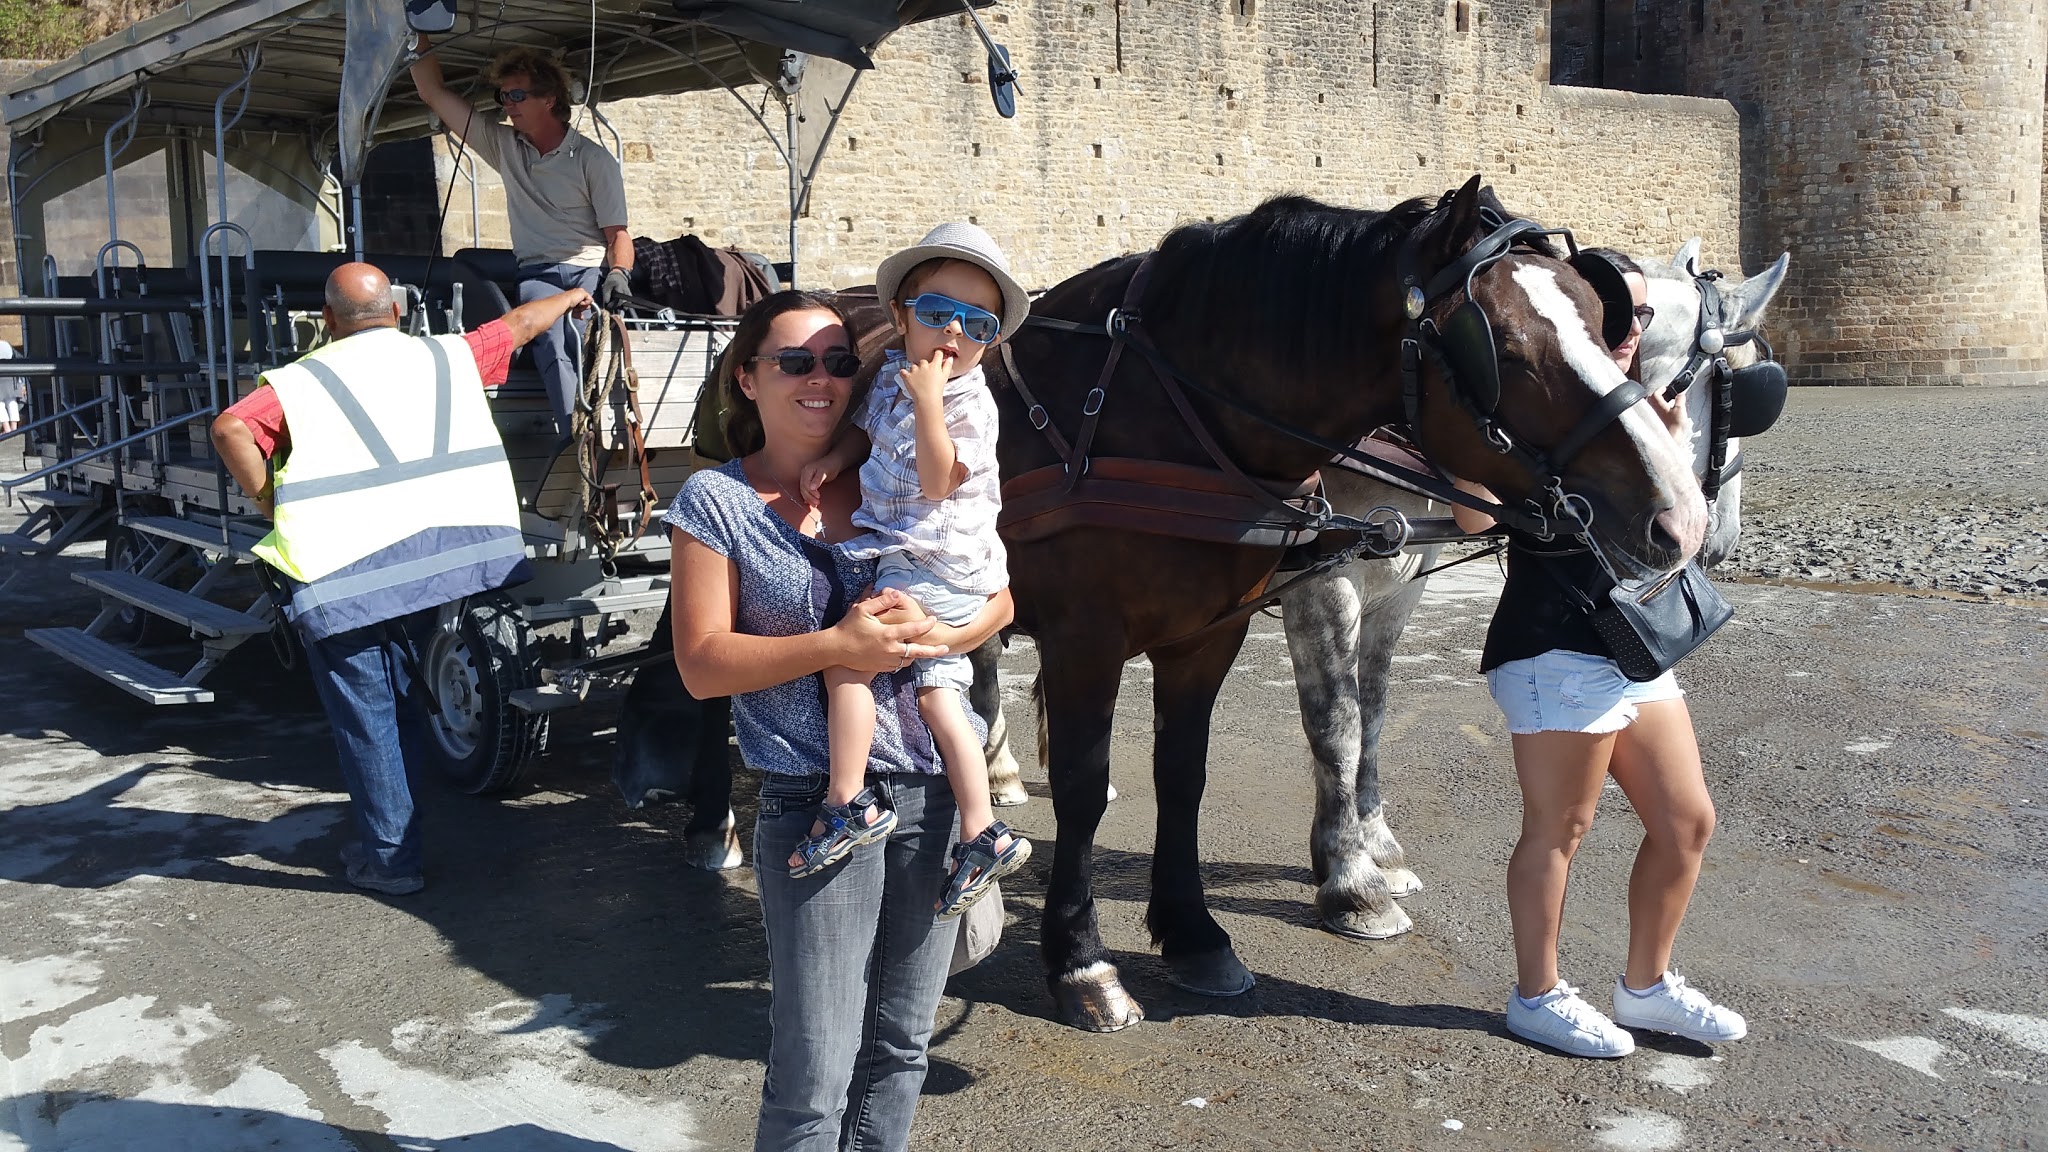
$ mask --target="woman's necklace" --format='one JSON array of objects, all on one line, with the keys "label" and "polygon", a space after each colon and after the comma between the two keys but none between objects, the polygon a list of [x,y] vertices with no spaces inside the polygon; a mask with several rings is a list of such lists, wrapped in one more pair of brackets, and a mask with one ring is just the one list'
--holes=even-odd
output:
[{"label": "woman's necklace", "polygon": [[801,511],[798,520],[794,526],[799,534],[823,539],[823,524],[820,509],[811,506],[791,492],[790,487],[783,484],[763,463],[754,468],[746,468],[751,476],[757,470],[779,496]]}]

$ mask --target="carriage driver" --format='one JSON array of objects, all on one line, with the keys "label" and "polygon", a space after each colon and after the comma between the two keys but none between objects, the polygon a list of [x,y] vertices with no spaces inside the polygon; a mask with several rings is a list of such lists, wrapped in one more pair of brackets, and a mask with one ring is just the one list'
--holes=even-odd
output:
[{"label": "carriage driver", "polygon": [[402,332],[386,274],[370,264],[350,263],[329,275],[323,314],[331,340],[295,363],[266,371],[258,388],[213,421],[212,439],[227,469],[275,525],[253,551],[281,577],[290,598],[283,610],[301,638],[338,754],[357,838],[342,850],[345,877],[358,887],[397,896],[423,888],[420,840],[398,730],[398,703],[415,687],[416,646],[432,633],[439,606],[526,579],[526,556],[513,480],[483,389],[503,384],[513,351],[591,300],[580,287],[529,302],[463,336],[410,337]]},{"label": "carriage driver", "polygon": [[[496,55],[485,74],[510,125],[483,114],[444,83],[441,66],[421,34],[410,71],[422,99],[450,130],[502,177],[511,242],[518,262],[518,293],[521,304],[571,288],[581,288],[612,310],[629,298],[634,254],[620,166],[608,151],[570,126],[570,76],[552,54],[521,46]],[[567,315],[533,342],[536,366],[546,384],[558,435],[566,437],[580,384],[581,323]]]}]

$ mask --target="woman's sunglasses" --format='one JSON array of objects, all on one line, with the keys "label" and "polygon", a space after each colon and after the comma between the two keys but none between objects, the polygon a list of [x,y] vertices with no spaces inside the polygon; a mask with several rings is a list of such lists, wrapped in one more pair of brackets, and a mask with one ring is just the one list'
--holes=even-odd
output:
[{"label": "woman's sunglasses", "polygon": [[1655,312],[1653,307],[1647,303],[1634,306],[1632,310],[1633,315],[1641,330],[1646,332],[1651,325]]},{"label": "woman's sunglasses", "polygon": [[[747,363],[774,363],[785,376],[797,377],[808,376],[819,362],[819,357],[809,349],[784,349],[773,355],[750,357]],[[827,351],[823,354],[822,361],[827,373],[834,378],[853,378],[859,370],[861,361],[855,353],[843,349]]]},{"label": "woman's sunglasses", "polygon": [[933,329],[943,329],[957,319],[965,336],[976,343],[989,344],[995,340],[1001,329],[1001,319],[991,312],[938,293],[925,293],[903,303],[918,322]]},{"label": "woman's sunglasses", "polygon": [[523,88],[501,89],[497,94],[500,105],[509,105],[521,103],[528,99],[531,94],[528,89]]}]

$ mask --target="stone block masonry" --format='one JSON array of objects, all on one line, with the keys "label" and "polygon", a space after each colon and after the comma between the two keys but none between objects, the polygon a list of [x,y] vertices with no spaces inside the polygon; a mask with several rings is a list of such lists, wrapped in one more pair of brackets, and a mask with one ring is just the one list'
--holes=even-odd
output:
[{"label": "stone block masonry", "polygon": [[[1633,6],[1647,15],[1664,77],[1682,76],[1686,92],[1731,99],[1745,109],[1744,255],[1754,262],[1789,248],[1795,260],[1770,319],[1793,380],[1814,383],[2031,384],[2048,379],[2048,305],[2042,256],[2043,94],[2048,71],[2048,7],[2031,0],[1825,0],[1653,0]],[[1653,77],[1637,73],[1630,86],[1647,86]]]},{"label": "stone block masonry", "polygon": [[[801,282],[811,286],[867,283],[878,261],[944,219],[973,219],[1000,239],[1026,284],[1046,287],[1107,257],[1151,247],[1176,224],[1242,213],[1269,195],[1296,191],[1350,206],[1385,207],[1411,195],[1436,195],[1482,172],[1514,211],[1575,229],[1582,242],[1667,257],[1689,236],[1703,237],[1710,260],[1733,270],[1739,226],[1740,122],[1724,101],[1548,85],[1548,5],[1523,1],[1252,4],[1249,0],[1005,0],[985,16],[1021,68],[1023,91],[1016,120],[998,118],[987,95],[981,47],[962,17],[909,28],[883,45],[830,146],[799,232]],[[786,259],[786,171],[746,109],[724,91],[604,105],[620,136],[635,233],[663,237],[686,232]],[[496,178],[479,172],[478,215],[471,219],[467,180],[459,176],[443,246],[505,243]]]}]

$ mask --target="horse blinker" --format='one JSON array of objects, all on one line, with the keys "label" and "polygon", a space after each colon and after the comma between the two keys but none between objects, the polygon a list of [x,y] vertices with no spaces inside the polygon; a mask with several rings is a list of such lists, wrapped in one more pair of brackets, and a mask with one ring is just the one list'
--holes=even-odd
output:
[{"label": "horse blinker", "polygon": [[1727,386],[1733,395],[1729,436],[1740,438],[1758,435],[1772,427],[1782,413],[1788,397],[1788,377],[1782,365],[1774,359],[1768,359],[1730,372]]},{"label": "horse blinker", "polygon": [[1442,326],[1441,352],[1450,365],[1458,387],[1462,388],[1472,408],[1481,416],[1492,416],[1498,408],[1501,392],[1497,352],[1490,323],[1479,305],[1469,298],[1454,310]]}]

